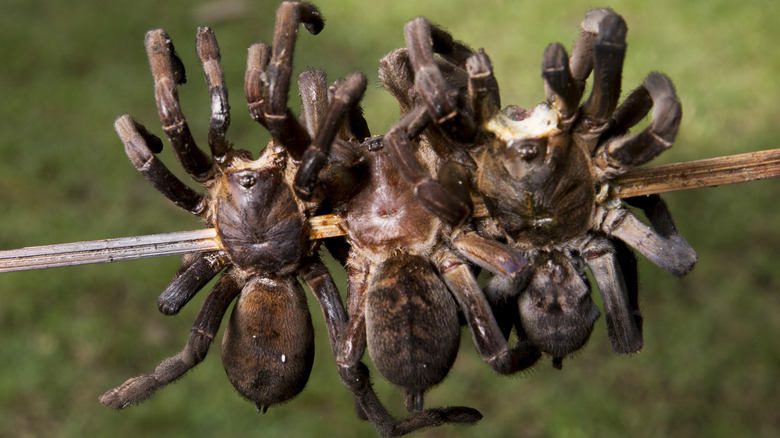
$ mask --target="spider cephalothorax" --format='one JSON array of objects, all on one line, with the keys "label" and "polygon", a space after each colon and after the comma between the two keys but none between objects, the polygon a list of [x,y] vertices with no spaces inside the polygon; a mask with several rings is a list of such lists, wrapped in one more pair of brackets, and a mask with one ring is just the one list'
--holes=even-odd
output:
[{"label": "spider cephalothorax", "polygon": [[[520,332],[557,361],[585,344],[598,313],[589,296],[585,267],[591,269],[602,295],[613,349],[623,354],[640,350],[642,343],[636,284],[624,277],[635,278],[635,268],[631,253],[623,248],[626,243],[675,276],[685,275],[696,261],[695,253],[677,232],[666,207],[658,196],[630,202],[646,212],[651,226],[643,225],[619,200],[611,198],[608,183],[613,176],[648,161],[672,145],[682,113],[673,86],[667,77],[655,72],[618,107],[626,28],[623,18],[606,8],[588,12],[570,60],[560,44],[551,45],[544,54],[543,75],[548,101],[528,111],[513,107],[500,111],[500,98],[490,62],[483,50],[474,52],[421,17],[406,24],[407,46],[415,77],[415,87],[436,133],[449,141],[453,150],[468,150],[477,165],[472,174],[473,194],[484,199],[490,218],[480,222],[482,233],[511,244],[530,260],[529,274],[521,277],[527,284],[495,276],[485,291],[498,307],[519,307],[513,318]],[[416,171],[414,161],[408,159],[411,141],[422,129],[412,132],[407,117],[388,133],[388,143],[405,178],[422,187],[421,182],[437,186],[444,202],[433,202],[423,193],[417,196],[429,209],[452,224],[462,223],[469,211],[445,207],[458,205],[456,193]],[[629,136],[625,133],[653,108],[653,120],[645,130]],[[590,96],[580,107],[585,81],[593,70],[594,80]]]}]

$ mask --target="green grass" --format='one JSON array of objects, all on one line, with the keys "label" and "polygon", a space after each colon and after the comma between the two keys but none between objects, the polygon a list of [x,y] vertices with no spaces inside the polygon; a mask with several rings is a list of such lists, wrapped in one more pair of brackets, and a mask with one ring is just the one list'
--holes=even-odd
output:
[{"label": "green grass", "polygon": [[[449,378],[426,398],[429,405],[466,404],[480,409],[486,417],[477,427],[433,429],[417,436],[546,437],[633,436],[776,436],[780,430],[780,346],[780,273],[780,212],[777,180],[666,195],[682,232],[699,253],[698,267],[682,281],[641,260],[643,310],[646,322],[644,351],[629,358],[611,354],[602,320],[587,347],[558,372],[544,362],[531,372],[513,379],[495,376],[478,358],[468,338]],[[113,118],[128,112],[159,133],[143,40],[145,30],[162,26],[170,32],[189,71],[190,82],[181,89],[182,104],[197,138],[205,139],[209,104],[193,48],[196,25],[211,24],[219,39],[234,111],[230,137],[239,146],[259,150],[268,136],[245,115],[242,92],[246,46],[257,40],[271,40],[276,2],[240,0],[223,2],[244,9],[224,19],[191,2],[57,2],[4,0],[0,15],[0,249],[198,228],[198,221],[168,204],[130,165],[112,128]],[[182,348],[198,306],[195,302],[173,319],[156,311],[156,298],[178,266],[176,257],[0,275],[0,436],[359,436],[373,436],[372,427],[355,419],[350,396],[340,385],[325,337],[321,314],[313,308],[318,354],[309,387],[294,400],[261,416],[235,393],[221,368],[217,347],[192,373],[141,405],[118,414],[98,404],[98,395],[135,374],[151,371],[157,362]],[[663,70],[675,81],[685,114],[676,146],[657,161],[669,162],[780,147],[778,108],[780,65],[780,5],[768,0],[690,2],[613,0],[608,4],[622,14],[630,27],[623,88],[631,90],[650,71]],[[402,43],[403,23],[423,14],[475,47],[484,47],[493,59],[504,102],[530,107],[544,98],[539,69],[544,47],[555,40],[570,46],[584,12],[598,3],[567,1],[399,1],[376,5],[364,1],[318,1],[328,24],[316,38],[301,32],[295,68],[323,67],[332,79],[361,69],[371,82],[364,105],[373,133],[383,133],[397,118],[397,108],[376,81],[377,59]],[[377,379],[377,389],[399,416],[403,402],[397,391]],[[168,150],[162,158],[176,168]]]}]

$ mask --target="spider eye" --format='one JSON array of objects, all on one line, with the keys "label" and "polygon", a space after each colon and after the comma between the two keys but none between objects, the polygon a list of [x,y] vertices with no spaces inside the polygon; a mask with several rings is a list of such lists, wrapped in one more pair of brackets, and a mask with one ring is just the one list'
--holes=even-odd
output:
[{"label": "spider eye", "polygon": [[539,144],[535,141],[523,141],[519,142],[514,142],[510,144],[510,148],[514,150],[517,156],[522,159],[528,161],[533,160],[539,153]]},{"label": "spider eye", "polygon": [[256,178],[252,175],[244,175],[240,177],[239,182],[240,185],[245,188],[249,188],[256,184]]}]

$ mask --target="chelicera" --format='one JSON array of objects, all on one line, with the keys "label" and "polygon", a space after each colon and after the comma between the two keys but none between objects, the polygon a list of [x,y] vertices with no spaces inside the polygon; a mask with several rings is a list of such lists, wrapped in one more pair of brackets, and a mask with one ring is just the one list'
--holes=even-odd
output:
[{"label": "chelicera", "polygon": [[[585,268],[591,269],[602,296],[612,348],[618,353],[634,353],[642,347],[641,320],[638,304],[635,261],[626,244],[675,276],[685,275],[696,262],[695,252],[678,233],[663,201],[657,196],[627,201],[645,211],[651,226],[644,225],[621,201],[610,196],[609,181],[627,170],[647,162],[672,145],[681,119],[681,107],[670,79],[654,72],[618,106],[626,29],[625,20],[607,8],[588,12],[570,58],[561,44],[550,45],[545,52],[542,71],[548,100],[528,111],[512,106],[500,111],[500,97],[490,62],[483,50],[474,52],[422,17],[408,23],[405,31],[409,57],[414,69],[415,91],[421,95],[422,105],[433,130],[448,141],[452,151],[467,150],[477,164],[471,174],[472,193],[483,198],[490,218],[479,223],[482,233],[511,245],[529,260],[528,274],[513,282],[497,275],[485,288],[502,322],[515,324],[521,339],[527,339],[552,357],[558,367],[563,357],[579,349],[588,339],[599,313],[591,298]],[[386,141],[403,176],[418,189],[418,198],[427,208],[452,224],[464,223],[470,215],[469,200],[422,171],[417,161],[411,159],[416,132],[410,129],[415,119],[405,117],[387,134]],[[626,133],[652,109],[654,119],[644,130],[634,134]],[[590,97],[580,106],[586,79],[593,72],[594,78]]]}]

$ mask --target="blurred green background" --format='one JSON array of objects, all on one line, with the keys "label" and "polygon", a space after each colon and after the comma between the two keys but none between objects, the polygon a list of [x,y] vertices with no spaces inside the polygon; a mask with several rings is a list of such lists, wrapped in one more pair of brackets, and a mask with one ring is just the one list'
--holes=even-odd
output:
[{"label": "blurred green background", "polygon": [[[681,232],[698,251],[700,263],[684,280],[677,280],[644,260],[640,262],[646,347],[639,355],[621,357],[611,354],[602,318],[589,344],[558,372],[546,360],[530,372],[512,379],[496,376],[478,359],[468,335],[449,379],[428,394],[427,405],[465,404],[479,409],[486,417],[475,427],[447,427],[426,431],[417,436],[544,437],[631,436],[776,436],[780,431],[780,272],[780,205],[780,180],[667,194]],[[195,2],[138,0],[131,2],[2,0],[0,14],[0,249],[199,228],[199,221],[169,204],[132,168],[111,126],[115,117],[128,112],[159,134],[151,82],[142,37],[149,28],[165,27],[189,71],[189,82],[179,93],[196,137],[205,141],[209,102],[194,50],[195,26],[212,24],[219,40],[234,109],[230,140],[256,151],[268,140],[264,130],[246,116],[242,88],[246,49],[255,40],[271,40],[276,2],[240,0]],[[0,275],[0,436],[334,436],[374,436],[372,427],[355,419],[350,395],[342,388],[324,334],[321,312],[313,307],[318,353],[310,384],[299,397],[260,416],[234,392],[221,367],[218,341],[204,362],[184,378],[141,405],[118,413],[99,405],[97,396],[129,377],[151,371],[158,361],[181,350],[200,302],[198,298],[173,319],[157,313],[156,300],[179,264],[176,257],[147,260]],[[612,0],[607,4],[623,15],[630,27],[623,89],[632,90],[649,71],[662,70],[675,81],[685,114],[676,146],[655,162],[672,162],[780,147],[780,7],[775,0],[685,2]],[[447,0],[374,2],[324,0],[317,2],[328,22],[320,36],[300,35],[295,68],[323,67],[333,79],[358,69],[368,74],[371,83],[364,105],[373,133],[383,133],[397,118],[397,108],[375,79],[378,58],[403,43],[402,25],[415,16],[424,15],[475,47],[484,47],[493,59],[504,102],[529,107],[544,99],[539,67],[545,45],[558,40],[570,48],[585,10],[601,4],[572,1],[478,1]],[[397,415],[403,414],[400,394],[376,378],[378,391]],[[168,150],[161,157],[179,172]]]}]

